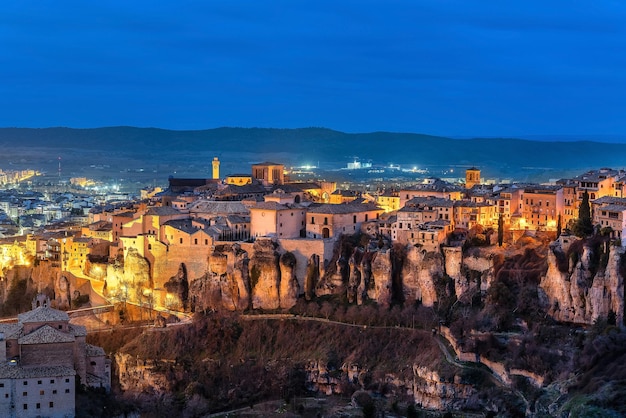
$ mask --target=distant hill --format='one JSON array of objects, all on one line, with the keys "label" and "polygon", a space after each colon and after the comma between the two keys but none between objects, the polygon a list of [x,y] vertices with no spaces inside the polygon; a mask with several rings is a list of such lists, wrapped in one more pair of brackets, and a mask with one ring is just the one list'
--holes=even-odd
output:
[{"label": "distant hill", "polygon": [[223,128],[189,131],[178,131],[152,128],[116,127],[77,129],[59,127],[35,129],[25,128],[0,128],[0,146],[11,154],[20,148],[81,151],[130,154],[135,158],[166,159],[179,156],[205,158],[211,155],[246,155],[246,159],[254,161],[273,157],[289,164],[321,161],[330,166],[342,167],[355,156],[379,164],[395,163],[436,166],[457,165],[475,165],[485,168],[489,167],[501,173],[514,172],[524,167],[543,168],[547,170],[567,170],[609,166],[617,168],[626,166],[626,144],[613,143],[545,141],[536,141],[508,138],[490,138],[458,139],[410,133],[373,132],[369,133],[346,133],[323,128],[280,129],[266,128]]}]

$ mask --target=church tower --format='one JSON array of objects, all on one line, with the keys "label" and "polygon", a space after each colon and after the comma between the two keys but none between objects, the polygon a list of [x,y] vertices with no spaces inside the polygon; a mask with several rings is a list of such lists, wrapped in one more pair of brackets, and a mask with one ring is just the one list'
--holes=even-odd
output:
[{"label": "church tower", "polygon": [[213,161],[212,162],[212,178],[215,179],[219,179],[219,170],[220,162],[218,158],[219,157],[214,157]]},{"label": "church tower", "polygon": [[471,189],[474,185],[479,184],[480,184],[481,181],[480,176],[480,169],[476,168],[477,167],[473,167],[466,170],[466,178],[465,185],[466,189]]}]

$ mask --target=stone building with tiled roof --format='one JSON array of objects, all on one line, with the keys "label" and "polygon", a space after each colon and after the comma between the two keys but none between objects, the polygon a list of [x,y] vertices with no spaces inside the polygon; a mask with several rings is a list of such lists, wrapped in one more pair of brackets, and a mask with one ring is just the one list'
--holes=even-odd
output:
[{"label": "stone building with tiled roof", "polygon": [[349,203],[347,204],[317,204],[309,206],[306,217],[306,237],[311,238],[330,238],[345,234],[351,235],[361,230],[361,223],[376,219],[385,211],[383,209],[373,204]]},{"label": "stone building with tiled roof", "polygon": [[86,331],[85,327],[69,323],[69,317],[66,313],[49,307],[49,300],[38,297],[33,303],[33,310],[18,315],[18,323],[0,324],[0,416],[33,417],[41,416],[52,417],[73,417],[75,413],[75,376],[79,377],[81,383],[94,387],[102,387],[110,391],[110,364],[101,348],[89,345],[85,343]]}]

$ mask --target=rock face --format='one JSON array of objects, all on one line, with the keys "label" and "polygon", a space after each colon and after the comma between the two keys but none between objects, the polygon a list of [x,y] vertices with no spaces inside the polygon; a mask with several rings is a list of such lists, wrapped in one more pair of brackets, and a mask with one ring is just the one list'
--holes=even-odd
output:
[{"label": "rock face", "polygon": [[388,306],[391,302],[392,294],[392,275],[391,250],[381,250],[379,251],[370,253],[371,255],[367,260],[367,268],[364,269],[366,275],[369,275],[367,293],[369,298],[384,306]]},{"label": "rock face", "polygon": [[146,360],[138,358],[122,353],[116,353],[114,358],[117,367],[120,386],[123,391],[136,394],[146,393],[155,396],[162,395],[173,391],[163,367],[167,362],[163,360]]},{"label": "rock face", "polygon": [[254,245],[254,254],[250,261],[250,279],[252,294],[252,305],[254,309],[276,309],[280,307],[280,279],[279,256],[274,242],[268,239],[258,239]]},{"label": "rock face", "polygon": [[138,253],[136,249],[130,247],[124,260],[123,264],[112,264],[107,267],[107,277],[106,281],[108,294],[117,296],[123,299],[138,303],[142,301],[143,293],[143,289],[153,289],[153,284],[150,274],[150,267],[148,261]]},{"label": "rock face", "polygon": [[[612,312],[616,315],[616,324],[622,324],[624,315],[624,279],[620,273],[620,264],[625,251],[623,247],[611,246],[608,255],[608,261],[605,268],[599,267],[595,275],[593,273],[594,268],[592,259],[598,255],[593,253],[593,249],[587,245],[583,246],[582,256],[575,263],[571,260],[559,263],[559,259],[563,260],[565,256],[563,249],[559,241],[555,241],[550,247],[548,254],[548,269],[540,284],[541,295],[550,315],[560,321],[591,324],[600,317],[605,318]],[[563,264],[567,264],[567,271],[563,271]]]},{"label": "rock face", "polygon": [[446,409],[460,409],[471,396],[476,393],[475,389],[470,385],[462,384],[457,377],[454,382],[442,382],[438,373],[427,368],[415,364],[413,367],[414,376],[413,389],[415,403],[423,407],[428,408],[441,410]]},{"label": "rock face", "polygon": [[[448,409],[459,409],[465,406],[466,401],[477,392],[471,385],[461,383],[460,378],[455,378],[453,382],[443,382],[437,372],[422,366],[415,364],[412,367],[412,375],[388,374],[384,376],[379,384],[385,384],[390,390],[398,395],[412,395],[416,404],[426,408],[441,410]],[[308,390],[319,392],[327,395],[342,394],[343,388],[342,382],[349,382],[361,387],[365,387],[365,381],[371,379],[367,369],[363,369],[357,364],[343,364],[341,369],[330,369],[323,362],[311,361],[306,364],[305,370],[306,374],[306,385]]]},{"label": "rock face", "polygon": [[[175,306],[176,309],[188,310],[188,306],[189,284],[187,276],[187,270],[185,264],[181,263],[178,271],[176,275],[170,278],[170,279],[164,286],[168,293],[174,297],[176,301]],[[169,308],[175,307],[173,305]]]},{"label": "rock face", "polygon": [[244,310],[250,306],[250,296],[248,272],[248,255],[237,244],[219,246],[209,255],[208,262],[209,267],[207,274],[192,281],[190,287],[191,310],[196,311],[211,309]]},{"label": "rock face", "polygon": [[280,258],[280,289],[279,293],[280,301],[280,307],[284,309],[289,309],[295,305],[299,294],[299,286],[298,281],[295,275],[296,258],[291,252],[286,252]]},{"label": "rock face", "polygon": [[424,306],[432,306],[437,300],[437,294],[435,284],[433,281],[435,277],[442,277],[444,273],[444,268],[443,257],[438,253],[427,252],[413,246],[408,246],[406,257],[402,272],[403,289],[404,297],[407,302],[421,301]]},{"label": "rock face", "polygon": [[311,300],[315,295],[315,289],[318,282],[320,278],[320,257],[316,254],[312,254],[307,263],[306,271],[306,275],[304,281],[304,291],[306,300]]}]

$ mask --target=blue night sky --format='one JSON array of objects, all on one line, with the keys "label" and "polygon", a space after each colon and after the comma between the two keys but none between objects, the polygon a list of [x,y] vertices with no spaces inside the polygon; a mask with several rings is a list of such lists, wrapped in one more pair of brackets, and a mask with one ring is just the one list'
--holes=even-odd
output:
[{"label": "blue night sky", "polygon": [[323,1],[204,1],[97,1],[22,0],[3,3],[0,19],[0,126],[37,127],[59,126],[90,127],[125,125],[179,129],[202,129],[223,126],[294,127],[322,126],[349,132],[384,130],[456,136],[589,135],[626,135],[626,1],[444,1]]}]

